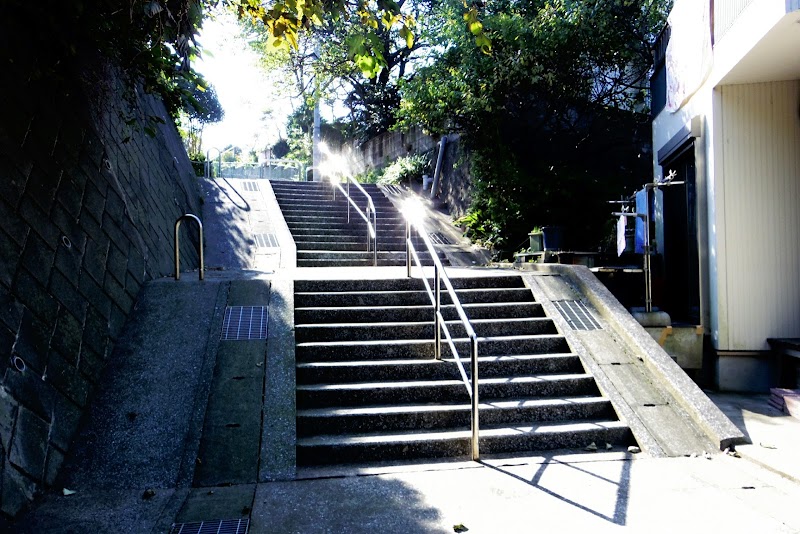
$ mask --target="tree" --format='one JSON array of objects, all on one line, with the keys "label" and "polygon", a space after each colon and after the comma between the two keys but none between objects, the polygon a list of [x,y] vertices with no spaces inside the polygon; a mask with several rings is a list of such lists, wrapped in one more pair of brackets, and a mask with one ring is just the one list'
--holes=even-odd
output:
[{"label": "tree", "polygon": [[205,85],[197,85],[185,88],[187,102],[182,113],[181,121],[185,127],[183,131],[183,135],[189,157],[194,160],[203,160],[202,147],[202,134],[206,125],[221,121],[224,117],[224,111],[217,97],[216,91],[212,85],[206,83]]},{"label": "tree", "polygon": [[456,0],[445,2],[444,10],[451,10],[443,26],[443,42],[431,63],[402,87],[399,128],[420,123],[434,133],[459,132],[473,155],[471,168],[476,192],[467,221],[474,236],[508,249],[532,227],[558,223],[571,226],[584,243],[598,242],[598,220],[607,220],[605,199],[614,198],[649,174],[646,85],[651,66],[650,46],[665,21],[669,0],[499,0],[487,3],[482,22],[492,39],[492,56],[481,54],[452,21],[460,8]]}]

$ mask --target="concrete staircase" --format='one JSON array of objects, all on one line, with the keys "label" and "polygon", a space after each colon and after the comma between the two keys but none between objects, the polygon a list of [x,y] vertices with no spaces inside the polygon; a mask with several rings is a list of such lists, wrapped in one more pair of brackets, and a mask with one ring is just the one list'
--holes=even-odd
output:
[{"label": "concrete staircase", "polygon": [[[367,224],[354,209],[350,209],[350,223],[347,219],[347,201],[339,192],[333,200],[332,187],[326,182],[271,181],[271,185],[283,215],[296,244],[298,267],[342,266],[373,266],[373,253],[367,251]],[[394,266],[405,265],[405,221],[402,215],[375,184],[361,184],[373,199],[377,214],[377,253],[378,266]],[[365,213],[366,201],[362,193],[351,186],[351,195]],[[424,263],[430,264],[430,258],[422,246],[416,246]]]},{"label": "concrete staircase", "polygon": [[[420,278],[385,280],[320,280],[295,282],[295,323],[297,370],[297,466],[469,456],[470,400],[448,348],[441,362],[433,358],[433,310]],[[590,443],[624,445],[634,443],[630,429],[619,421],[608,399],[601,397],[594,381],[532,295],[519,276],[489,276],[452,279],[458,295],[479,337],[480,441],[482,455],[562,448],[583,448]],[[468,355],[464,331],[449,300],[443,294],[444,314],[463,356]]]}]

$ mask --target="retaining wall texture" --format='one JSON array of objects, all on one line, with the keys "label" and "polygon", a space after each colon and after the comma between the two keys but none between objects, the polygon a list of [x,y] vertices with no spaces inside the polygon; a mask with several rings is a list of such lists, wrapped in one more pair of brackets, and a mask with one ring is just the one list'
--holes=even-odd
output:
[{"label": "retaining wall texture", "polygon": [[[0,517],[15,517],[40,491],[53,486],[77,425],[106,364],[110,362],[114,342],[135,302],[140,286],[149,280],[173,273],[173,223],[184,211],[199,213],[199,195],[193,172],[180,139],[160,100],[136,93],[139,111],[131,116],[122,81],[110,74],[100,98],[73,87],[52,90],[46,97],[31,98],[31,93],[4,94],[0,111],[0,453]],[[183,238],[182,257],[185,267],[197,266],[196,240]],[[156,116],[165,121],[148,134],[142,123],[143,116]]]},{"label": "retaining wall texture", "polygon": [[[354,163],[354,172],[362,172],[369,169],[382,169],[398,158],[416,154],[429,154],[435,167],[438,150],[438,140],[424,133],[421,127],[416,127],[407,132],[386,132],[358,146],[347,147],[348,159]],[[458,135],[450,134],[446,145],[438,196],[441,201],[446,204],[451,215],[456,218],[465,214],[471,201],[471,179],[463,146]]]}]

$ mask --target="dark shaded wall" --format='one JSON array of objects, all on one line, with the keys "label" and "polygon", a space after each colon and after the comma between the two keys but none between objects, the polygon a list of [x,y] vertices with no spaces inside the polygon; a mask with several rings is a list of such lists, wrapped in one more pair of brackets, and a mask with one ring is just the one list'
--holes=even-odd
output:
[{"label": "dark shaded wall", "polygon": [[[133,306],[143,282],[173,273],[173,223],[184,211],[199,213],[199,195],[191,166],[176,130],[159,99],[128,91],[113,70],[107,69],[89,85],[61,83],[44,89],[0,89],[0,356],[0,517],[15,517],[40,491],[53,486],[78,422],[111,355],[114,342]],[[197,267],[196,243],[184,238],[182,256],[184,268]]]}]

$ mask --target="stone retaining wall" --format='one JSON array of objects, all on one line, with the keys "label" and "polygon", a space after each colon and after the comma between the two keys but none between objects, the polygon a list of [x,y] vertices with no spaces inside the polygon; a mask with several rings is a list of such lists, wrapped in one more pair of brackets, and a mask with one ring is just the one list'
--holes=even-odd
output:
[{"label": "stone retaining wall", "polygon": [[[53,486],[77,425],[112,351],[114,343],[145,281],[171,274],[173,267],[173,223],[184,211],[199,213],[199,194],[192,169],[180,139],[160,100],[140,94],[132,95],[140,110],[131,114],[123,83],[111,74],[94,97],[75,87],[55,87],[35,99],[30,92],[2,88],[0,114],[0,363],[0,515],[13,518],[43,489]],[[198,266],[194,239],[182,239],[184,267]],[[163,123],[146,121],[146,117],[159,117]]]}]

